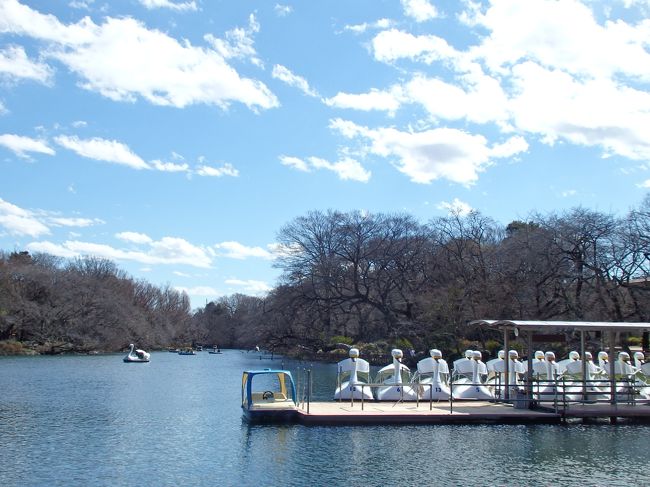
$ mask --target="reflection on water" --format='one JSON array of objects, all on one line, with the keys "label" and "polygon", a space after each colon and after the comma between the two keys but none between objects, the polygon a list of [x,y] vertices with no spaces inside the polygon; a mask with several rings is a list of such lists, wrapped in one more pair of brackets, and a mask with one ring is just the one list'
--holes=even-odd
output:
[{"label": "reflection on water", "polygon": [[[644,480],[648,462],[644,447],[649,428],[636,425],[504,426],[361,426],[357,427],[251,426],[241,420],[240,399],[241,372],[245,369],[286,366],[299,378],[307,364],[288,361],[260,361],[257,355],[226,350],[222,355],[199,353],[195,357],[155,352],[149,364],[123,364],[121,355],[86,357],[26,357],[0,358],[0,486],[45,485],[177,485],[188,483],[195,485],[378,485],[531,485],[625,485],[639,473]],[[336,384],[336,366],[332,364],[313,364],[314,399],[330,401]]]}]

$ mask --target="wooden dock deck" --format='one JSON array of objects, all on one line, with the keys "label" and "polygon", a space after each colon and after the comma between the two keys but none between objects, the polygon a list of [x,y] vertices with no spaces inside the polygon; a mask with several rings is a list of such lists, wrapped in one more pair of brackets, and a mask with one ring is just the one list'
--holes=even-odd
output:
[{"label": "wooden dock deck", "polygon": [[362,411],[361,403],[339,402],[310,402],[308,413],[306,406],[299,408],[294,419],[298,423],[308,425],[421,424],[557,424],[572,420],[609,420],[613,422],[620,418],[639,421],[650,421],[650,403],[610,405],[606,403],[594,404],[570,404],[567,408],[559,407],[556,413],[552,407],[529,409],[514,408],[511,404],[480,401],[455,401],[451,410],[448,402],[433,403],[431,409],[428,402],[415,403],[365,402]]},{"label": "wooden dock deck", "polygon": [[507,424],[546,423],[561,423],[562,416],[553,412],[522,409],[517,409],[508,404],[479,401],[455,402],[451,412],[449,402],[434,403],[431,409],[428,402],[415,403],[365,402],[362,410],[360,401],[351,406],[350,402],[311,402],[308,414],[306,407],[299,410],[296,418],[299,423],[309,425],[347,425],[370,424],[456,424],[489,423]]}]

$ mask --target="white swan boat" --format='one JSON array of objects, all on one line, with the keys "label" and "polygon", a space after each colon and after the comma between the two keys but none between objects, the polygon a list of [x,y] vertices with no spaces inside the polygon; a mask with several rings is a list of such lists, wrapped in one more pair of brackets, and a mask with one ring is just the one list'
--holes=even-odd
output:
[{"label": "white swan boat", "polygon": [[[505,380],[505,373],[506,363],[505,359],[498,358],[490,361],[488,371],[492,371],[494,375],[487,383],[490,392],[496,397],[504,397],[504,392],[506,387]],[[518,360],[519,356],[517,350],[510,350],[508,353],[508,389],[512,398],[517,391],[522,388],[522,383],[519,376],[525,373],[524,365]],[[501,352],[498,356],[501,357]],[[505,351],[503,355],[505,358]]]},{"label": "white swan boat", "polygon": [[393,363],[386,366],[379,370],[377,382],[384,385],[377,388],[377,400],[382,401],[414,401],[418,399],[417,392],[408,384],[410,379],[410,369],[405,365],[401,363],[403,356],[402,350],[398,349],[394,349],[390,352],[393,359]]},{"label": "white swan boat", "polygon": [[558,384],[556,380],[559,375],[559,368],[556,362],[555,352],[548,351],[543,354],[544,360],[539,361],[536,358],[533,362],[533,376],[536,380],[533,389],[533,397],[539,401],[554,401],[559,395],[559,391]]},{"label": "white swan boat", "polygon": [[[585,384],[586,400],[609,400],[610,396],[606,387],[602,387],[603,382],[596,382],[598,377],[605,375],[604,371],[593,363],[591,352],[585,352],[584,376]],[[571,394],[580,396],[582,392],[583,364],[577,351],[570,354],[571,361],[566,365],[564,374],[576,380],[571,387]]]},{"label": "white swan boat", "polygon": [[129,344],[129,351],[127,355],[122,359],[126,363],[144,363],[150,361],[150,353],[143,350],[139,349],[134,350],[134,344]]},{"label": "white swan boat", "polygon": [[487,366],[482,360],[482,355],[480,351],[476,350],[471,352],[473,357],[468,361],[460,361],[458,364],[458,370],[454,370],[454,374],[459,377],[458,386],[454,381],[453,394],[453,398],[458,399],[489,400],[494,399],[494,395],[483,382],[488,373]]},{"label": "white swan boat", "polygon": [[[370,365],[366,360],[359,358],[360,354],[358,348],[351,348],[349,352],[349,358],[339,362],[337,368],[338,374],[337,383],[339,384],[334,395],[334,400],[348,400],[352,399],[357,400],[373,400],[374,398],[370,386],[362,387],[363,384],[367,384],[369,380]],[[361,378],[366,379],[361,382]]]},{"label": "white swan boat", "polygon": [[417,381],[420,387],[418,388],[420,400],[448,400],[451,394],[447,379],[449,372],[448,364],[442,357],[441,351],[437,349],[430,349],[430,357],[420,360],[417,365],[417,372],[418,374]]}]

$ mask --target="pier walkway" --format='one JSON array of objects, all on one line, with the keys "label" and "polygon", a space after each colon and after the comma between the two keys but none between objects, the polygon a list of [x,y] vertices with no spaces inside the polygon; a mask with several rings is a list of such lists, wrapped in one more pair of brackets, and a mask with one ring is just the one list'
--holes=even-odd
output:
[{"label": "pier walkway", "polygon": [[544,406],[531,409],[519,409],[508,403],[480,401],[455,401],[451,409],[448,402],[436,402],[431,406],[426,402],[417,403],[365,402],[362,410],[361,403],[333,402],[310,402],[309,412],[305,406],[298,409],[293,421],[306,425],[425,424],[556,424],[574,420],[606,420],[614,423],[619,419],[650,422],[650,406],[647,402],[634,404],[612,404],[606,403],[584,404],[576,403],[560,407]]},{"label": "pier walkway", "polygon": [[316,425],[389,424],[460,424],[483,423],[515,424],[536,423],[560,423],[563,415],[548,411],[537,411],[525,409],[517,409],[507,404],[478,401],[454,402],[453,408],[446,402],[433,403],[431,409],[428,403],[419,403],[365,402],[362,410],[360,401],[352,405],[348,402],[310,402],[308,413],[306,408],[298,410],[297,421],[303,424]]}]

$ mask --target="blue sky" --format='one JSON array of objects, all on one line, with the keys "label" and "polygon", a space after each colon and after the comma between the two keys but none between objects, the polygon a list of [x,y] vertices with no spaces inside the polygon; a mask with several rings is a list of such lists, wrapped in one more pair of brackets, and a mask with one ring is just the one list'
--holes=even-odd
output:
[{"label": "blue sky", "polygon": [[90,254],[110,259],[133,276],[188,291],[195,308],[217,297],[238,292],[261,295],[275,285],[278,273],[273,267],[278,229],[311,210],[337,209],[411,213],[423,223],[452,211],[478,210],[504,224],[530,215],[581,206],[621,215],[640,203],[650,187],[650,0],[576,1],[528,0],[456,1],[410,0],[251,1],[113,0],[32,1],[0,0],[0,248],[72,257]]}]

